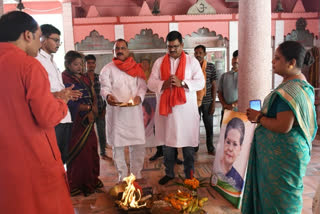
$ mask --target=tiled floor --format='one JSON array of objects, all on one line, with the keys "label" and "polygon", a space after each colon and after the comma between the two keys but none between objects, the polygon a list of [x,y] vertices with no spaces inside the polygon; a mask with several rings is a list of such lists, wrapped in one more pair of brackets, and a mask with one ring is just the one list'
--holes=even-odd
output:
[{"label": "tiled floor", "polygon": [[[113,160],[101,160],[101,167],[100,177],[105,186],[101,191],[93,194],[88,197],[81,196],[73,197],[72,199],[76,214],[89,214],[93,213],[98,214],[117,214],[118,212],[114,206],[114,202],[108,197],[108,191],[117,181],[117,173],[112,161]],[[307,170],[307,174],[304,179],[304,191],[303,196],[304,204],[302,214],[312,214],[311,208],[312,206],[312,199],[320,179],[320,138],[313,143],[313,146],[311,160]],[[142,187],[151,186],[154,192],[167,192],[177,187],[169,186],[160,186],[157,182],[164,174],[163,158],[153,162],[149,162],[148,159],[155,151],[154,147],[153,149],[147,149],[147,154],[145,160],[144,168],[142,173],[147,182]],[[240,213],[240,211],[234,208],[211,188],[202,188],[199,194],[202,196],[207,196],[210,200],[204,208],[209,214],[230,213]],[[204,130],[201,128],[201,142],[199,151],[196,156],[195,167],[195,177],[209,177],[211,173],[212,163],[214,158],[215,157],[207,154],[204,142]],[[183,166],[177,166],[175,170],[183,176]],[[108,156],[111,156],[111,150],[107,149]],[[181,151],[179,151],[179,157],[181,157]],[[215,143],[217,140],[217,136],[215,136]]]}]

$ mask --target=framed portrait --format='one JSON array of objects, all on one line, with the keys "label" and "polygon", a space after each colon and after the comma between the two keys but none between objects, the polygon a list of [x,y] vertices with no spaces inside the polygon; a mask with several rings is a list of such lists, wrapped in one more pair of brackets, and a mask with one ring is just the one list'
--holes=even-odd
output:
[{"label": "framed portrait", "polygon": [[225,110],[220,133],[219,140],[217,146],[215,159],[213,165],[212,176],[210,182],[211,186],[225,198],[233,204],[236,208],[240,207],[245,181],[247,167],[251,145],[253,139],[254,131],[256,125],[250,122],[247,118],[246,114],[244,113]]}]

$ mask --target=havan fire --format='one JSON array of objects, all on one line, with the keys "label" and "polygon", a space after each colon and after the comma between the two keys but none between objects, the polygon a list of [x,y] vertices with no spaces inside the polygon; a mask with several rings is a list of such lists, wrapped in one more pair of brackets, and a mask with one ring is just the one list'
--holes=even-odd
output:
[{"label": "havan fire", "polygon": [[123,192],[121,200],[116,202],[122,209],[127,210],[133,208],[138,209],[136,208],[141,208],[146,206],[146,204],[145,202],[144,204],[141,199],[142,195],[142,190],[135,181],[137,179],[136,178],[131,172],[130,176],[127,177],[122,180],[125,181],[127,185],[124,192]]}]

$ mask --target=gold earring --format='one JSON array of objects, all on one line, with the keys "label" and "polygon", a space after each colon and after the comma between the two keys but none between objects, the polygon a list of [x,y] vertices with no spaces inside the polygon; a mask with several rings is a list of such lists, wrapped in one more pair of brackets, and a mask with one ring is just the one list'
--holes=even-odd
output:
[{"label": "gold earring", "polygon": [[289,68],[292,69],[293,67],[293,65],[290,65]]}]

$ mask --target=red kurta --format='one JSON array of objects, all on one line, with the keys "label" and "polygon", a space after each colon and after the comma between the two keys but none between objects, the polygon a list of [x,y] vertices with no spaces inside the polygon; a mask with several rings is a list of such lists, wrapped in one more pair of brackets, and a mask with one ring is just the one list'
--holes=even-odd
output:
[{"label": "red kurta", "polygon": [[61,100],[54,98],[51,92],[47,73],[39,62],[34,58],[29,56],[22,50],[10,43],[0,43],[0,148],[0,212],[14,214],[67,214],[74,213],[70,198],[65,176],[65,174],[56,140],[54,128],[67,113],[67,105]]}]

